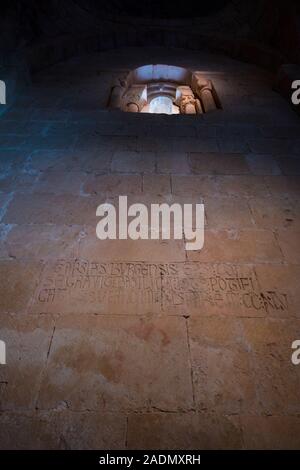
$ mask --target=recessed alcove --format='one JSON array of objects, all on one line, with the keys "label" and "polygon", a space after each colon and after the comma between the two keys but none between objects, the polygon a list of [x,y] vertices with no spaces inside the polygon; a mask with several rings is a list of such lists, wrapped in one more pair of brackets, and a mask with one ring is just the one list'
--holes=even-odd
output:
[{"label": "recessed alcove", "polygon": [[113,109],[119,109],[125,112],[129,112],[159,114],[194,114],[194,115],[207,113],[221,108],[220,101],[212,81],[205,75],[199,71],[194,71],[181,67],[161,64],[142,66],[130,72],[125,79],[121,78],[117,79],[112,87],[109,102],[109,107]]}]

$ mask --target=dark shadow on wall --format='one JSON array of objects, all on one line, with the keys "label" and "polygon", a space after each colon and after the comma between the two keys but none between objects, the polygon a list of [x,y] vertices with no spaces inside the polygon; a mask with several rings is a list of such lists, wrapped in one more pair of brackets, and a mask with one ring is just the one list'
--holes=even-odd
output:
[{"label": "dark shadow on wall", "polygon": [[10,101],[32,74],[54,64],[82,54],[121,47],[140,46],[156,46],[215,51],[226,54],[233,58],[259,65],[276,72],[282,64],[300,64],[300,8],[296,0],[243,0],[183,2],[172,0],[148,1],[138,2],[131,0],[113,0],[105,2],[93,0],[49,0],[45,2],[37,2],[33,0],[3,0],[1,4],[0,31],[0,79],[6,80]]}]

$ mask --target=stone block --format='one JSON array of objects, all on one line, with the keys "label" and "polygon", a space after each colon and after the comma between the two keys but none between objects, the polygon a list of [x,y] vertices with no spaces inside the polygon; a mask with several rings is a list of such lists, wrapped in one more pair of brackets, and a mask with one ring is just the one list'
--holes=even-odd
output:
[{"label": "stone block", "polygon": [[279,157],[277,160],[283,174],[289,176],[300,176],[300,158],[290,158],[287,156],[283,156],[285,157]]},{"label": "stone block", "polygon": [[300,446],[300,418],[296,416],[241,416],[241,425],[246,449],[283,450],[298,450]]},{"label": "stone block", "polygon": [[46,171],[41,173],[33,186],[33,191],[40,193],[61,194],[67,194],[80,195],[82,185],[83,185],[87,178],[86,173],[78,171]]},{"label": "stone block", "polygon": [[246,153],[249,151],[249,147],[247,141],[240,136],[238,137],[231,136],[229,137],[224,137],[220,139],[218,139],[219,149],[220,147],[220,152],[225,153]]},{"label": "stone block", "polygon": [[290,153],[289,152],[291,149],[291,145],[289,140],[274,138],[270,139],[266,138],[261,138],[259,139],[250,139],[249,144],[251,151],[256,154],[271,154],[273,155]]},{"label": "stone block", "polygon": [[274,265],[269,264],[265,265],[256,265],[255,269],[259,283],[261,289],[267,293],[268,291],[270,295],[265,295],[266,305],[274,311],[274,313],[277,312],[277,316],[282,317],[290,316],[299,317],[300,306],[299,283],[300,268],[299,265]]},{"label": "stone block", "polygon": [[191,261],[209,262],[240,263],[238,264],[249,263],[282,262],[282,254],[275,237],[271,231],[263,230],[209,230],[205,230],[204,241],[204,246],[202,250],[198,251],[187,251],[187,258]]},{"label": "stone block", "polygon": [[200,411],[216,412],[222,415],[242,414],[256,411],[256,392],[254,384],[254,372],[251,366],[251,356],[245,345],[241,323],[239,319],[222,317],[194,318],[189,319],[189,332],[194,391],[196,406]]},{"label": "stone block", "polygon": [[189,157],[190,161],[191,170],[193,173],[206,175],[239,174],[249,174],[249,169],[245,160],[244,155],[238,154],[223,154],[213,153],[209,154],[205,153],[191,153]]},{"label": "stone block", "polygon": [[250,210],[246,199],[238,198],[222,197],[206,197],[204,200],[205,211],[207,219],[207,227],[210,229],[242,229],[253,228],[253,224]]},{"label": "stone block", "polygon": [[3,223],[22,224],[28,224],[28,222],[35,224],[56,224],[60,225],[67,224],[76,224],[78,225],[96,223],[96,209],[101,202],[98,198],[74,196],[68,194],[64,194],[57,195],[37,192],[32,194],[16,194],[13,200],[10,204],[2,220]]},{"label": "stone block", "polygon": [[300,191],[300,176],[276,176],[272,177],[270,176],[264,178],[267,186],[272,196],[285,198],[286,197],[295,198],[299,197]]},{"label": "stone block", "polygon": [[243,327],[243,332],[249,353],[251,368],[255,373],[253,376],[253,383],[255,385],[257,400],[257,409],[264,414],[279,416],[278,415],[299,414],[300,407],[298,395],[298,391],[300,386],[300,369],[291,363],[292,350],[291,346],[294,340],[300,338],[300,320],[290,319],[252,318],[242,319]]},{"label": "stone block", "polygon": [[167,175],[149,175],[147,174],[143,176],[143,193],[148,194],[160,195],[169,194],[171,193],[171,176]]},{"label": "stone block", "polygon": [[10,410],[34,410],[37,401],[41,379],[46,362],[53,332],[54,325],[53,320],[49,317],[18,316],[2,315],[1,322],[1,340],[6,342],[6,365],[1,365],[0,374],[1,392],[0,405],[1,411]]},{"label": "stone block", "polygon": [[190,170],[187,158],[187,153],[183,152],[179,153],[180,152],[157,152],[157,169],[158,173],[184,174],[189,174]]},{"label": "stone block", "polygon": [[114,154],[111,166],[112,172],[127,173],[148,173],[154,172],[155,166],[155,154],[151,152],[139,152],[119,151]]},{"label": "stone block", "polygon": [[300,235],[300,231],[284,230],[277,230],[276,237],[281,250],[282,250],[284,258],[287,263],[296,264],[300,264],[300,254],[299,249]]},{"label": "stone block", "polygon": [[300,216],[299,208],[292,199],[284,198],[272,197],[263,199],[254,198],[249,201],[252,215],[255,225],[259,228],[263,228],[273,230],[286,228],[284,229],[300,230]]},{"label": "stone block", "polygon": [[88,194],[115,195],[119,195],[140,194],[142,191],[142,177],[139,175],[116,175],[109,174],[105,175],[94,175],[88,176],[87,180],[83,186],[82,192]]},{"label": "stone block", "polygon": [[61,257],[68,256],[75,258],[79,255],[78,251],[80,238],[83,232],[83,226],[51,225],[38,225],[31,224],[27,225],[20,225],[6,226],[6,236],[1,245],[1,257],[21,260],[22,259],[35,259],[36,261],[48,259],[56,259]]},{"label": "stone block", "polygon": [[270,155],[254,154],[247,154],[246,159],[247,163],[250,169],[252,174],[257,175],[280,175],[281,171],[280,167],[278,163],[274,157]]},{"label": "stone block", "polygon": [[172,193],[175,195],[187,197],[198,196],[200,199],[207,195],[211,196],[217,194],[217,187],[216,178],[212,176],[176,176],[171,176],[172,189]]},{"label": "stone block", "polygon": [[185,325],[185,320],[178,318],[122,318],[118,315],[106,317],[92,315],[79,317],[69,316],[61,319],[57,324],[48,359],[47,367],[44,371],[39,398],[38,408],[56,408],[61,402],[66,402],[70,410],[103,410],[107,411],[163,409],[167,411],[175,411],[189,409],[192,404],[192,390]]},{"label": "stone block", "polygon": [[226,175],[222,176],[216,176],[215,178],[218,196],[222,195],[229,196],[233,196],[238,198],[261,197],[266,197],[270,195],[270,192],[267,187],[264,179],[262,176],[246,175]]},{"label": "stone block", "polygon": [[153,413],[149,414],[133,414],[129,416],[128,427],[128,449],[180,449],[184,450],[195,449],[235,449],[242,447],[242,437],[236,420],[232,417],[206,413]]},{"label": "stone block", "polygon": [[42,269],[42,264],[37,261],[24,262],[11,259],[9,260],[0,260],[0,291],[0,307],[2,314],[11,312],[16,313],[20,312],[25,313],[37,286]]},{"label": "stone block", "polygon": [[20,414],[16,413],[3,413],[0,418],[0,435],[1,449],[14,450],[26,450],[30,449],[41,450],[60,450],[121,449],[125,447],[126,417],[121,414],[89,412],[70,412],[62,408],[61,410],[52,411],[36,412]]}]

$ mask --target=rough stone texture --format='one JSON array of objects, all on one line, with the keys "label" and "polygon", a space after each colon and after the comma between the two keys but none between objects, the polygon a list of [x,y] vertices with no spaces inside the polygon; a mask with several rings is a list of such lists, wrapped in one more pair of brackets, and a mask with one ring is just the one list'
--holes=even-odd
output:
[{"label": "rough stone texture", "polygon": [[172,411],[188,409],[192,406],[192,387],[189,367],[188,346],[186,340],[185,320],[181,318],[146,319],[132,318],[123,319],[118,316],[103,317],[99,316],[80,317],[68,316],[57,323],[57,332],[53,340],[47,366],[41,385],[38,407],[42,409],[56,408],[65,402],[71,410],[104,410],[102,411],[157,409]]},{"label": "rough stone texture", "polygon": [[[0,119],[0,339],[7,342],[7,365],[0,365],[0,448],[70,449],[75,448],[299,448],[299,413],[300,366],[291,364],[292,342],[300,338],[299,247],[299,118],[273,89],[273,74],[222,55],[152,47],[132,48],[81,56],[44,70]],[[215,86],[224,109],[201,116],[169,116],[112,112],[105,109],[113,81],[125,72],[147,63],[167,63],[203,71]],[[104,202],[116,202],[119,195],[128,195],[128,202],[205,203],[205,245],[201,252],[185,251],[185,240],[98,240],[95,235],[97,206]],[[42,61],[46,51],[40,49],[31,56],[32,65]],[[256,51],[246,42],[240,51],[249,59]],[[60,60],[52,46],[43,64]],[[171,31],[165,38],[171,46],[187,46],[176,42]],[[100,42],[111,48],[111,36],[102,36]],[[65,52],[67,57],[74,54],[71,42]]]},{"label": "rough stone texture", "polygon": [[7,356],[7,364],[0,369],[1,397],[0,407],[2,412],[6,410],[34,410],[38,397],[40,387],[40,383],[47,360],[54,330],[54,323],[51,317],[45,317],[37,318],[29,316],[17,316],[6,315],[1,321],[1,339],[8,345]]},{"label": "rough stone texture", "polygon": [[249,170],[246,164],[245,159],[243,155],[235,154],[228,154],[222,152],[217,154],[213,153],[207,154],[204,153],[200,154],[196,153],[196,154],[191,153],[190,156],[191,167],[193,172],[197,174],[204,174],[208,175],[221,174],[240,174],[249,173]]},{"label": "rough stone texture", "polygon": [[0,282],[1,288],[0,303],[2,317],[6,313],[18,313],[24,311],[26,311],[32,297],[32,293],[37,287],[42,269],[42,264],[36,261],[29,260],[29,262],[19,261],[12,259],[0,261]]},{"label": "rough stone texture", "polygon": [[241,423],[246,447],[254,449],[273,449],[277,450],[284,449],[298,450],[300,445],[299,435],[300,427],[299,417],[281,416],[269,416],[251,417],[246,416],[241,418]]},{"label": "rough stone texture", "polygon": [[177,449],[178,447],[184,449],[233,449],[242,447],[241,437],[238,425],[233,417],[224,416],[205,413],[168,414],[156,413],[150,414],[136,414],[129,417],[128,449],[134,449],[138,448],[147,449]]},{"label": "rough stone texture", "polygon": [[36,412],[20,414],[12,413],[2,413],[0,416],[0,427],[1,449],[49,449],[69,450],[73,449],[77,450],[84,449],[120,449],[125,446],[126,430],[126,415],[96,412],[79,412],[73,413],[67,410],[62,409],[49,412]]},{"label": "rough stone texture", "polygon": [[232,229],[225,230],[205,230],[205,250],[197,251],[191,251],[187,252],[188,259],[193,261],[212,262],[247,263],[256,262],[281,262],[283,257],[273,233],[265,230],[240,230]]}]

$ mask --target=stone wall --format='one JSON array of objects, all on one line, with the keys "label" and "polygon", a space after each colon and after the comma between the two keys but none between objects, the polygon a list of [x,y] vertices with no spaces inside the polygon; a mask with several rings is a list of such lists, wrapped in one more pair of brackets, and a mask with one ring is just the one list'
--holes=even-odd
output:
[{"label": "stone wall", "polygon": [[[0,120],[0,311],[1,340],[7,343],[7,365],[0,368],[0,448],[96,449],[169,448],[300,448],[300,367],[291,363],[291,343],[300,337],[299,252],[300,214],[300,129],[298,117],[272,88],[270,72],[219,55],[172,49],[130,48],[82,56],[44,71]],[[104,106],[113,79],[123,70],[151,62],[158,63],[167,63],[208,71],[224,106],[220,112],[195,116],[172,116],[111,112]],[[115,201],[120,194],[127,194],[130,202],[205,203],[206,222],[204,250],[187,253],[183,240],[107,240],[102,242],[95,236],[96,207],[105,201]]]}]

